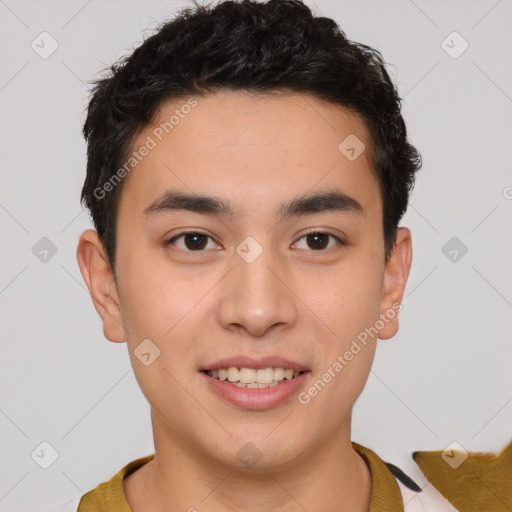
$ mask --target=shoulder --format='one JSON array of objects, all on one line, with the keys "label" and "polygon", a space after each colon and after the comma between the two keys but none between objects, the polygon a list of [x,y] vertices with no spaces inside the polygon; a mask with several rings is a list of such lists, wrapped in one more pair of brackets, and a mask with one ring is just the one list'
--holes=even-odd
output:
[{"label": "shoulder", "polygon": [[399,478],[397,478],[397,483],[401,493],[403,502],[403,512],[459,512],[435,487],[428,483],[422,487],[415,488],[413,489],[407,485]]},{"label": "shoulder", "polygon": [[403,512],[457,512],[457,510],[421,473],[417,467],[415,469],[409,468],[407,474],[399,467],[391,463],[382,461],[394,478],[399,489],[403,508]]},{"label": "shoulder", "polygon": [[109,480],[100,484],[96,487],[85,494],[75,495],[49,512],[100,512],[110,510],[116,510],[116,512],[131,512],[125,496],[123,486],[123,480],[137,469],[154,458],[154,454],[130,462],[121,469]]},{"label": "shoulder", "polygon": [[453,443],[444,450],[428,451],[417,451],[413,453],[413,458],[428,481],[429,488],[433,488],[452,504],[455,509],[462,512],[479,510],[506,511],[512,509],[512,481],[510,477],[512,473],[512,441],[498,453],[486,452],[468,452],[460,445]]},{"label": "shoulder", "polygon": [[412,453],[413,465],[404,463],[408,473],[404,473],[399,467],[385,461],[386,465],[395,478],[401,493],[405,512],[466,512],[483,511],[504,512],[512,509],[512,445],[512,441],[498,453],[484,452],[468,452],[459,445],[453,443],[443,450],[427,451],[417,451]]},{"label": "shoulder", "polygon": [[[392,479],[401,498],[391,500],[396,506],[391,509],[406,512],[473,512],[477,511],[508,512],[512,509],[512,441],[498,453],[484,452],[468,452],[454,442],[443,450],[414,452],[405,459],[398,462],[406,472],[396,465],[383,460],[370,449],[353,443],[354,448],[370,462],[373,477],[378,476],[381,481]],[[383,485],[372,485],[372,493],[383,494]],[[388,483],[387,488],[392,490]]]}]

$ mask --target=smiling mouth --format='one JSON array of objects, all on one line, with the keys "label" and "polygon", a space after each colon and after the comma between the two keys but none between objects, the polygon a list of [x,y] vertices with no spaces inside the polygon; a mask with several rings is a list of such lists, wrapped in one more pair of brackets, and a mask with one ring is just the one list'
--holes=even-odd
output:
[{"label": "smiling mouth", "polygon": [[228,368],[221,368],[214,370],[203,370],[203,373],[215,379],[224,381],[238,387],[249,388],[267,388],[277,386],[287,381],[291,380],[307,372],[303,371],[294,371],[293,369],[275,368],[271,367],[260,369],[230,367]]}]

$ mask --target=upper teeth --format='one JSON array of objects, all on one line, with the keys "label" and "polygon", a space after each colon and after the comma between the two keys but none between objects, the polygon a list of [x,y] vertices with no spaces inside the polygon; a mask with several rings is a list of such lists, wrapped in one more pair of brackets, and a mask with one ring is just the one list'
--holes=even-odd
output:
[{"label": "upper teeth", "polygon": [[291,379],[298,376],[301,372],[291,369],[275,368],[267,367],[269,368],[259,369],[230,367],[221,369],[207,371],[208,375],[209,375],[220,380],[227,380],[230,382],[238,382],[246,384],[256,383],[265,384],[269,384],[273,382],[278,382],[284,379]]}]

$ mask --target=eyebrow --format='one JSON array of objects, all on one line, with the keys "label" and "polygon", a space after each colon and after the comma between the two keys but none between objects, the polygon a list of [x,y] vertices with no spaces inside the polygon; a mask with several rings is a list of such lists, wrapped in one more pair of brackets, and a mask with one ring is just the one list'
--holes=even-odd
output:
[{"label": "eyebrow", "polygon": [[[144,214],[148,216],[181,210],[185,210],[201,214],[221,217],[232,218],[237,214],[232,204],[216,197],[189,194],[174,190],[168,190],[145,208]],[[365,212],[361,204],[354,198],[338,190],[328,190],[312,195],[306,195],[295,197],[291,201],[281,204],[277,211],[277,215],[281,220],[306,214],[325,212],[357,213],[364,216]]]}]

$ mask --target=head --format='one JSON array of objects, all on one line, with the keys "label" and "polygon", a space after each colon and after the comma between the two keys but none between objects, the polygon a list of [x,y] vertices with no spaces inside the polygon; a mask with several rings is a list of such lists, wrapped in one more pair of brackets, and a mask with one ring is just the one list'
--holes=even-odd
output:
[{"label": "head", "polygon": [[[409,229],[400,226],[421,156],[408,141],[399,97],[378,51],[349,40],[333,20],[316,16],[299,0],[270,0],[265,3],[243,0],[184,9],[94,84],[83,133],[88,145],[87,174],[81,197],[97,229],[82,233],[77,252],[80,268],[102,321],[104,334],[112,342],[127,342],[135,374],[151,407],[156,439],[168,428],[182,446],[193,447],[220,463],[237,463],[233,437],[242,445],[249,439],[262,451],[261,467],[277,467],[304,457],[304,446],[313,447],[349,428],[352,407],[363,388],[372,363],[377,339],[389,339],[398,331],[398,313],[413,256]],[[278,356],[297,362],[308,368],[308,386],[322,380],[316,391],[263,411],[242,410],[213,396],[201,372],[221,359],[241,354],[254,358]],[[294,435],[285,427],[266,437],[283,416],[283,410],[294,411]],[[150,341],[154,362],[144,365],[136,352],[143,339]],[[213,418],[203,407],[211,402]],[[321,377],[331,369],[328,383]]]}]

